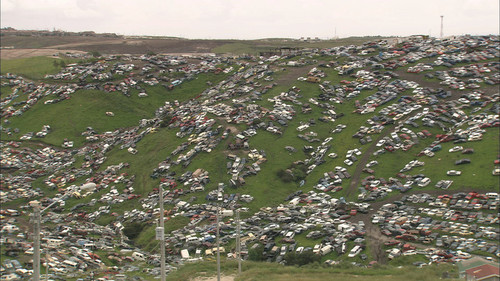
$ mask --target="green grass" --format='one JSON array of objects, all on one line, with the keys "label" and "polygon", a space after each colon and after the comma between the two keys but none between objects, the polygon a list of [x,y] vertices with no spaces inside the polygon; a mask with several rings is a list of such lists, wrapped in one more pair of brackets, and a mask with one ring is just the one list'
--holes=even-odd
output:
[{"label": "green grass", "polygon": [[[8,86],[1,86],[0,89],[0,96],[3,97],[4,97],[11,94],[13,92],[12,87]],[[0,82],[4,82],[3,80]]]},{"label": "green grass", "polygon": [[[417,154],[435,140],[434,138],[420,139],[420,144],[407,151],[396,151],[392,153],[388,152],[378,156],[371,156],[370,160],[377,160],[380,164],[374,167],[376,177],[383,177],[387,179],[394,176],[411,160],[416,159],[425,163],[423,167],[417,167],[405,173],[411,175],[420,174],[424,174],[429,177],[432,181],[425,189],[435,189],[434,185],[442,179],[455,181],[450,189],[476,188],[482,190],[496,190],[498,187],[498,177],[492,176],[491,172],[494,166],[493,162],[497,157],[499,150],[498,128],[489,128],[483,136],[483,141],[469,142],[458,144],[452,142],[442,143],[442,150],[436,152],[434,157],[421,156],[416,158]],[[447,150],[459,144],[465,148],[474,148],[475,153],[468,155],[464,155],[459,152],[451,153]],[[466,158],[471,159],[471,164],[467,164],[458,166],[454,165],[455,160]],[[452,169],[461,170],[462,176],[447,176],[445,172]],[[428,130],[432,132],[442,133],[437,130]],[[425,128],[417,128],[420,130]]]},{"label": "green grass", "polygon": [[[177,86],[171,91],[167,92],[163,94],[167,101],[172,101],[177,100],[180,102],[195,98],[202,93],[205,89],[209,87],[207,84],[208,80],[214,85],[225,79],[229,75],[222,73],[217,74],[211,73],[203,73],[196,76],[194,80],[184,82],[178,86]],[[165,88],[157,86],[163,92]],[[146,88],[148,95],[150,89]],[[157,108],[152,108],[153,111]]]},{"label": "green grass", "polygon": [[[60,63],[61,59],[59,58],[51,58],[43,56],[38,57],[26,58],[6,60],[1,60],[1,74],[3,75],[7,73],[14,73],[22,76],[29,79],[41,79],[47,74],[52,74],[56,73],[61,70],[60,64],[54,66],[54,62]],[[73,62],[75,60],[69,59],[63,59],[66,64]]]},{"label": "green grass", "polygon": [[[12,128],[19,128],[20,133],[8,137],[7,139],[19,139],[20,136],[28,132],[39,132],[45,124],[50,125],[52,130],[42,141],[54,145],[58,145],[62,144],[64,137],[74,141],[76,147],[80,146],[84,143],[85,139],[81,134],[88,126],[92,127],[99,133],[103,133],[106,131],[113,131],[119,128],[125,128],[137,125],[140,119],[152,117],[151,106],[160,104],[160,99],[140,100],[138,97],[129,99],[119,94],[114,93],[105,93],[94,90],[83,90],[75,92],[70,99],[54,104],[50,104],[46,105],[40,102],[31,109],[20,116],[10,118]],[[105,115],[105,111],[113,111],[116,116],[110,117]]]},{"label": "green grass", "polygon": [[144,195],[151,191],[153,187],[157,187],[160,181],[149,178],[160,161],[162,161],[183,141],[175,137],[175,132],[165,129],[160,129],[157,133],[149,134],[144,137],[137,145],[138,154],[132,155],[125,150],[121,150],[117,147],[109,152],[108,158],[103,166],[114,165],[122,162],[126,162],[130,164],[130,168],[123,170],[126,171],[133,170],[133,172],[136,176],[134,184],[134,188],[136,193]]}]

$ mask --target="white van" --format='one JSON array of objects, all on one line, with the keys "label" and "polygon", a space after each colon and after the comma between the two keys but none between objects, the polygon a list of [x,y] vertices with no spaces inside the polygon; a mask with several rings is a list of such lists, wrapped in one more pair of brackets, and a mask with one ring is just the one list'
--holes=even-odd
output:
[{"label": "white van", "polygon": [[145,255],[141,253],[137,252],[133,252],[132,254],[132,258],[134,258],[136,260],[145,261],[146,259]]},{"label": "white van", "polygon": [[498,193],[494,192],[490,192],[485,194],[488,198],[493,199],[499,198],[498,197]]},{"label": "white van", "polygon": [[348,255],[349,258],[355,257],[357,255],[362,251],[362,247],[358,245],[356,245],[350,252]]}]

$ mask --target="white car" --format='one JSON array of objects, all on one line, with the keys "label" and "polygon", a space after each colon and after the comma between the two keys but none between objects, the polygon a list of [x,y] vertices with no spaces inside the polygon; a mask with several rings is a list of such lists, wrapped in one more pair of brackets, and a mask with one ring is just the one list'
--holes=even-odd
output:
[{"label": "white car", "polygon": [[333,159],[333,158],[337,158],[339,156],[335,153],[332,153],[328,154],[329,157]]},{"label": "white car", "polygon": [[378,147],[380,147],[385,144],[386,140],[385,139],[381,139],[383,140],[378,141],[376,145]]},{"label": "white car", "polygon": [[353,162],[351,160],[347,159],[344,161],[345,164],[349,166],[353,165]]},{"label": "white car", "polygon": [[447,175],[450,176],[457,176],[461,175],[461,171],[455,170],[449,170],[448,172],[447,170]]},{"label": "white car", "polygon": [[418,186],[421,187],[427,186],[431,181],[430,178],[426,177],[424,178],[417,183]]},{"label": "white car", "polygon": [[453,152],[462,151],[464,148],[461,146],[456,146],[454,147],[449,149],[449,152]]}]

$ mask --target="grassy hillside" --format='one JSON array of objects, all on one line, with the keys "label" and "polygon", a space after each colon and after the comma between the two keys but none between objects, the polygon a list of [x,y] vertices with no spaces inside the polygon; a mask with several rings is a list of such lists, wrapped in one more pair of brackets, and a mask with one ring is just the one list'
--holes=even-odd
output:
[{"label": "grassy hillside", "polygon": [[341,46],[355,44],[361,44],[368,41],[383,39],[380,37],[349,37],[333,40],[311,41],[307,42],[294,39],[278,38],[274,39],[242,40],[234,42],[230,42],[216,47],[212,49],[212,52],[221,54],[225,53],[258,55],[259,52],[270,51],[280,47],[303,48],[329,48],[337,46]]},{"label": "grassy hillside", "polygon": [[[307,192],[313,189],[319,179],[338,166],[346,167],[353,178],[342,180],[343,190],[330,195],[337,198],[343,196],[350,200],[356,199],[361,180],[369,174],[361,172],[360,160],[350,167],[343,163],[348,150],[358,148],[364,153],[359,159],[378,161],[374,176],[388,179],[395,176],[410,160],[418,159],[426,164],[405,174],[424,174],[432,180],[431,184],[418,190],[433,191],[435,183],[442,179],[454,179],[453,190],[473,189],[498,191],[498,177],[492,176],[491,171],[500,152],[499,128],[487,128],[481,142],[469,142],[462,144],[465,148],[474,148],[474,154],[468,155],[447,152],[455,144],[451,142],[442,144],[442,149],[433,157],[415,156],[434,141],[434,137],[421,139],[408,151],[386,152],[378,156],[373,155],[377,141],[394,130],[395,125],[386,125],[382,131],[371,135],[372,141],[363,145],[353,136],[361,126],[370,126],[367,119],[379,114],[379,109],[398,101],[381,106],[374,112],[363,115],[354,112],[356,102],[365,103],[378,89],[360,91],[359,96],[341,103],[327,102],[340,117],[334,122],[323,122],[318,119],[327,114],[322,106],[313,104],[312,99],[317,99],[322,92],[319,84],[296,80],[298,76],[306,76],[311,65],[296,68],[273,64],[270,79],[252,77],[256,91],[276,80],[280,83],[256,100],[235,101],[251,95],[240,89],[247,81],[239,77],[217,90],[230,92],[229,99],[220,101],[236,108],[235,103],[245,103],[240,113],[245,114],[245,107],[253,102],[272,111],[274,103],[268,99],[293,89],[302,96],[295,101],[282,101],[294,108],[295,116],[279,129],[284,133],[277,135],[258,128],[257,135],[248,138],[249,148],[267,153],[267,162],[260,164],[261,170],[256,176],[245,177],[246,184],[236,189],[228,188],[225,193],[250,194],[256,199],[250,203],[240,203],[251,210],[241,216],[250,216],[262,207],[281,205],[288,194],[300,189]],[[21,116],[12,117],[4,124],[20,132],[2,136],[2,141],[17,140],[25,133],[41,131],[43,125],[50,125],[52,130],[45,138],[22,142],[22,146],[50,145],[60,147],[65,138],[74,141],[77,148],[88,144],[81,134],[88,126],[100,133],[139,126],[139,120],[153,118],[156,110],[167,102],[177,101],[181,103],[193,99],[204,101],[203,92],[234,74],[208,72],[196,75],[170,91],[160,84],[155,86],[142,85],[149,97],[139,98],[139,89],[133,89],[129,98],[119,91],[77,90],[67,99],[55,104],[43,104],[54,95],[43,98]],[[420,255],[416,257],[404,257],[373,269],[354,267],[345,257],[332,253],[321,259],[345,260],[340,266],[328,268],[319,263],[304,267],[286,267],[273,263],[244,262],[243,273],[235,280],[302,280],[306,281],[325,280],[435,280],[441,278],[444,271],[456,278],[456,269],[448,265],[433,266],[418,268],[409,265],[417,259],[426,260]],[[159,163],[169,158],[174,149],[194,136],[176,137],[180,129],[162,127],[144,136],[136,145],[137,155],[115,146],[106,154],[104,163],[93,172],[103,172],[108,166],[126,162],[130,166],[120,171],[136,177],[133,183],[134,194],[142,195],[141,199],[128,199],[121,203],[112,204],[108,214],[102,214],[95,222],[108,226],[126,211],[133,209],[145,210],[140,203],[160,182],[159,178],[154,179],[150,176]],[[228,144],[235,142],[236,135],[249,127],[243,122],[239,124],[229,123],[226,118],[207,113],[206,118],[213,118],[217,125],[234,130],[214,148],[211,153],[199,152],[188,166],[174,165],[169,170],[177,176],[201,168],[209,172],[210,181],[204,191],[182,195],[179,199],[195,204],[207,203],[206,196],[219,182],[228,183],[231,176],[226,170],[227,154],[233,153],[240,157],[248,158],[249,149],[229,150]],[[290,168],[295,161],[311,157],[302,150],[304,146],[318,147],[324,139],[332,137],[326,155],[333,152],[339,154],[337,158],[324,157],[325,161],[304,178],[305,185],[299,187],[299,181],[286,181],[279,177],[280,172]],[[45,74],[59,72],[60,66],[53,63],[55,59],[39,57],[20,60],[2,61],[2,74],[10,72],[22,75],[39,83]],[[216,48],[216,52],[251,53],[281,46],[288,41],[279,39],[232,42]],[[188,280],[196,276],[212,276],[216,273],[213,260],[196,263],[189,263],[169,275],[169,280]],[[154,239],[156,225],[153,219],[143,223],[144,229],[134,240],[134,245],[152,253],[158,253],[158,241]],[[2,97],[16,91],[18,95],[9,105],[18,110],[29,97],[24,88],[2,86]],[[165,224],[167,233],[187,225],[191,219],[180,212]],[[77,204],[100,199],[109,190],[102,190],[81,199],[71,198],[66,201],[65,212]],[[339,85],[341,80],[353,78],[339,75],[331,68],[317,66],[326,74],[321,81],[329,81],[331,85]],[[295,42],[295,46],[317,48],[331,44],[345,45],[352,41],[343,40],[313,43]],[[312,246],[323,239],[307,239],[305,232],[294,237],[301,246]],[[227,275],[235,274],[236,262],[223,259],[223,272]],[[406,127],[416,133],[426,128],[434,135],[443,133],[442,129],[424,127],[419,119],[419,128]],[[55,194],[43,182],[44,178],[40,178],[32,183],[47,192],[46,197]],[[306,133],[314,133],[320,141],[310,143],[297,136]],[[85,206],[80,209],[89,213],[108,203],[99,202],[94,206]],[[459,169],[464,173],[459,177],[446,176],[446,170]],[[80,168],[85,156],[75,154],[76,163],[68,168]],[[177,113],[180,120],[189,120],[194,111]],[[468,157],[472,163],[455,167],[454,161]],[[368,242],[366,263],[376,258]],[[311,103],[312,113],[301,113],[304,103]],[[185,75],[180,71],[164,74],[176,79]],[[300,132],[296,129],[303,123],[312,123],[306,131]],[[86,181],[91,175],[76,179],[74,183],[78,185]],[[347,125],[341,132],[331,132],[339,124]],[[113,183],[121,193],[125,187],[125,183]],[[332,58],[314,57],[316,64]],[[237,67],[239,60],[220,67]],[[273,118],[265,117],[260,121],[277,123]],[[8,205],[16,208],[15,204],[27,200],[20,199]],[[286,151],[285,146],[295,147],[295,152]],[[114,117],[106,116],[108,111],[114,112]],[[186,150],[192,149],[195,145],[192,141]],[[23,170],[14,170],[12,174],[21,174]],[[233,246],[232,241],[224,246],[229,249]],[[489,107],[479,111],[489,114]],[[166,210],[174,208],[173,204],[167,204]],[[237,74],[243,76],[249,67]],[[411,89],[401,94],[411,95]],[[178,188],[189,189],[180,183]],[[349,249],[355,242],[348,241]],[[347,191],[352,186],[355,192]],[[295,173],[306,173],[297,169]],[[275,242],[282,243],[277,237]]]},{"label": "grassy hillside", "polygon": [[[449,265],[436,265],[420,268],[412,266],[403,266],[399,268],[387,266],[376,266],[373,268],[361,268],[355,267],[349,264],[343,264],[332,267],[324,267],[318,264],[301,267],[287,267],[273,263],[253,262],[246,261],[242,263],[242,274],[236,277],[234,281],[240,281],[291,280],[311,281],[330,280],[334,281],[349,280],[360,280],[364,281],[387,280],[391,281],[402,280],[426,280],[430,281],[442,279],[443,274],[447,274],[452,278],[446,280],[458,280],[458,274],[455,268]],[[173,272],[166,277],[170,281],[191,280],[196,277],[213,276],[217,274],[215,262],[208,262],[189,263],[184,265],[178,270]],[[237,271],[237,262],[233,261],[224,261],[220,264],[223,275],[236,275]]]},{"label": "grassy hillside", "polygon": [[[126,97],[118,92],[110,93],[94,90],[80,90],[72,94],[71,98],[58,103],[45,105],[44,102],[55,97],[49,96],[44,98],[23,115],[10,118],[11,126],[19,129],[19,133],[3,137],[9,140],[16,140],[25,133],[40,131],[45,124],[50,125],[53,131],[44,138],[45,143],[59,146],[65,138],[75,141],[75,146],[80,147],[86,139],[81,134],[88,126],[92,127],[99,133],[138,125],[139,120],[153,118],[155,110],[167,101],[177,100],[181,102],[193,98],[202,93],[208,80],[215,84],[226,77],[222,74],[218,75],[210,74],[200,74],[196,79],[186,82],[170,92],[160,85],[144,87],[149,97],[145,98],[139,98],[135,89],[131,97]],[[19,66],[19,71],[28,73],[32,63],[38,64],[39,60],[43,62],[40,67],[50,68],[45,58],[27,58],[27,63]],[[27,95],[20,93],[20,97],[15,101],[26,100]],[[111,111],[116,115],[113,117],[105,116],[107,111]]]}]

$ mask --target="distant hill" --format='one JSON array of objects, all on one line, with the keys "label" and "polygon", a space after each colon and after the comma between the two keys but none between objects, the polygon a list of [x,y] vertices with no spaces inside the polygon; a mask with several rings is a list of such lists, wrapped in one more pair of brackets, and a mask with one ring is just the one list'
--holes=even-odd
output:
[{"label": "distant hill", "polygon": [[128,36],[111,33],[96,33],[92,31],[75,32],[38,30],[18,30],[11,28],[3,28],[1,32],[1,46],[17,49],[29,49],[44,48],[86,51],[86,52],[97,51],[103,54],[143,54],[148,52],[161,53],[219,53],[250,54],[255,55],[263,51],[267,51],[281,47],[308,48],[324,48],[354,44],[361,44],[368,41],[382,39],[381,37],[352,37],[333,40],[279,38],[268,38],[255,40],[201,39],[188,39],[175,37],[157,36]]}]

